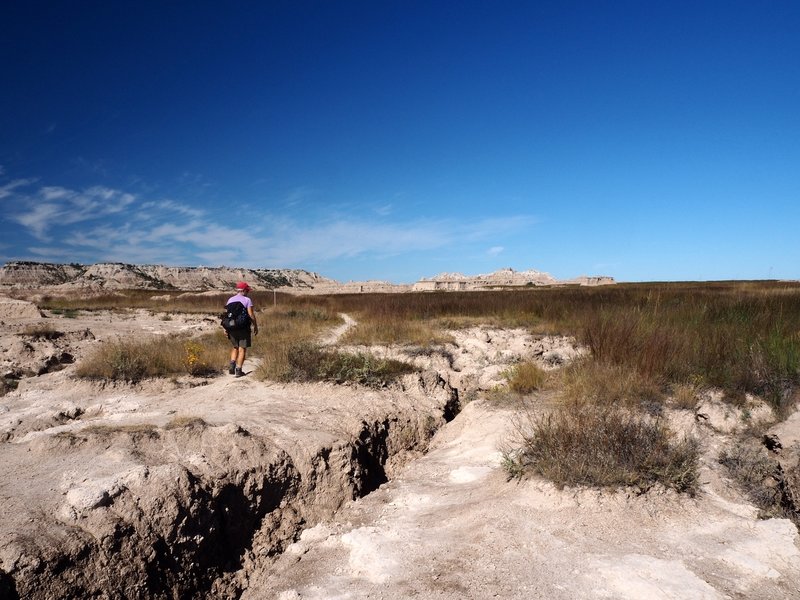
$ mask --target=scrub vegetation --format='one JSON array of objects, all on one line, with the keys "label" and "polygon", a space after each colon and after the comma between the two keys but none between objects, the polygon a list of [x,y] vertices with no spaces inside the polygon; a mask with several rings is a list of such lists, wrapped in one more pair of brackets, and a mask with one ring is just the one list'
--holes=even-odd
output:
[{"label": "scrub vegetation", "polygon": [[[342,341],[353,345],[396,344],[418,346],[421,351],[453,341],[447,330],[478,325],[526,328],[532,333],[572,335],[590,350],[590,354],[556,373],[545,374],[532,364],[519,364],[507,374],[510,390],[525,395],[547,386],[559,391],[560,403],[548,414],[529,420],[521,450],[513,457],[514,473],[536,472],[562,485],[633,485],[645,488],[656,483],[691,493],[696,485],[697,446],[690,440],[676,439],[660,416],[668,399],[670,408],[693,409],[703,389],[722,389],[726,401],[739,405],[749,393],[767,400],[777,418],[784,418],[796,403],[800,386],[800,282],[716,282],[624,284],[592,288],[571,286],[466,292],[300,296],[253,292],[262,328],[254,347],[263,361],[257,375],[270,380],[330,381],[382,385],[410,367],[377,359],[367,353],[348,354],[315,345],[319,335],[340,322],[339,313],[350,313],[358,323]],[[192,353],[186,340],[175,340],[173,349],[165,351],[163,342],[119,342],[79,366],[82,376],[130,380],[176,372],[205,374],[226,365],[226,342],[221,335],[220,343],[199,337]],[[143,309],[170,314],[187,312],[217,315],[228,294],[165,293],[155,299],[151,292],[129,292],[83,300],[45,299],[41,307],[55,311]]]},{"label": "scrub vegetation", "polygon": [[220,366],[225,364],[229,357],[230,347],[222,332],[195,337],[150,337],[143,339],[126,339],[101,343],[93,352],[77,365],[76,375],[83,378],[110,381],[123,381],[133,383],[149,378],[188,375],[203,377],[211,376],[220,372]]}]

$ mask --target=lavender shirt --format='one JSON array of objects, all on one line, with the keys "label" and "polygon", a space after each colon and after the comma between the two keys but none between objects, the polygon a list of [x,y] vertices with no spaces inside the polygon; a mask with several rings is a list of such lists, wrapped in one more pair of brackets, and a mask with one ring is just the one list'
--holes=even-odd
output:
[{"label": "lavender shirt", "polygon": [[243,304],[246,309],[253,307],[252,300],[248,297],[240,294],[236,294],[229,299],[226,303],[226,305],[231,303],[237,301]]}]

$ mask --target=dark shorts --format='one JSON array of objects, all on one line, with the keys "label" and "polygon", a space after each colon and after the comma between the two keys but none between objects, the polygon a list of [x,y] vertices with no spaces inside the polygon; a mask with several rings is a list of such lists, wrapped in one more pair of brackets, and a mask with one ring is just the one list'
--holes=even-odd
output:
[{"label": "dark shorts", "polygon": [[243,348],[247,348],[251,347],[251,332],[249,328],[245,330],[233,330],[228,332],[228,336],[234,348],[242,347]]}]

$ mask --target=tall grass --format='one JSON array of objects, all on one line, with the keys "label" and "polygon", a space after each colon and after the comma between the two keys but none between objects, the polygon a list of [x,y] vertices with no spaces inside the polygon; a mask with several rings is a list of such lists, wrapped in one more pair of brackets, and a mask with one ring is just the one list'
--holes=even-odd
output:
[{"label": "tall grass", "polygon": [[289,356],[295,347],[313,343],[324,331],[342,322],[340,317],[323,304],[316,305],[298,301],[292,308],[284,307],[269,311],[266,315],[259,315],[259,325],[260,331],[256,342],[260,349],[262,357],[262,362],[256,373],[259,378],[280,381],[291,380],[292,367]]},{"label": "tall grass", "polygon": [[187,337],[152,337],[141,339],[127,339],[100,343],[95,351],[80,361],[76,369],[76,376],[84,378],[111,381],[122,381],[135,383],[148,378],[177,376],[182,375],[207,376],[219,373],[229,358],[230,345],[224,335],[220,332],[193,338]]},{"label": "tall grass", "polygon": [[[352,343],[411,343],[424,346],[448,340],[443,328],[484,322],[501,326],[522,326],[539,333],[555,332],[575,335],[589,347],[596,362],[635,371],[637,376],[664,390],[675,383],[721,387],[733,401],[747,392],[765,396],[779,414],[785,414],[793,401],[793,394],[800,384],[800,284],[785,282],[717,282],[709,283],[642,283],[597,287],[526,288],[518,290],[392,294],[356,294],[326,297],[277,295],[278,307],[272,309],[272,292],[253,292],[258,309],[267,309],[258,343],[267,349],[265,376],[276,376],[285,368],[289,345],[314,336],[304,332],[303,315],[327,315],[324,319],[309,318],[312,323],[330,325],[339,311],[354,314],[360,325],[346,340]],[[228,293],[212,295],[171,292],[136,291],[103,295],[88,299],[45,298],[42,307],[65,310],[133,307],[176,312],[219,313]]]},{"label": "tall grass", "polygon": [[371,315],[359,315],[361,321],[343,337],[343,342],[351,344],[371,345],[380,344],[407,344],[424,347],[452,342],[452,336],[444,332],[433,323],[417,319],[376,318]]}]

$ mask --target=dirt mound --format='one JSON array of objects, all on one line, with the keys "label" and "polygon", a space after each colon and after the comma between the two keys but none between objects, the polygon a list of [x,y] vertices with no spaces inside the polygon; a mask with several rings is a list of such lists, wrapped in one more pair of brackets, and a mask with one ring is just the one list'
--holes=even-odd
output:
[{"label": "dirt mound", "polygon": [[4,297],[0,297],[0,321],[19,321],[40,319],[43,315],[35,304],[31,302]]}]

